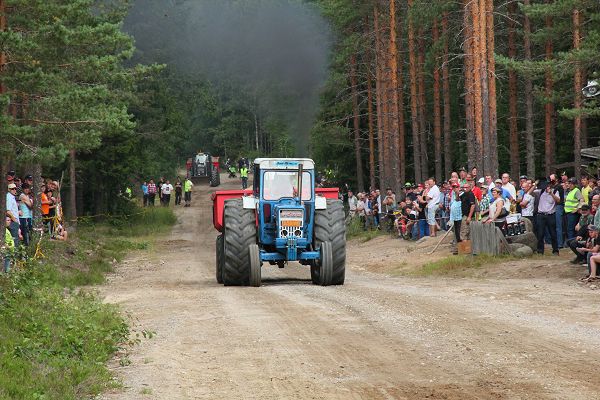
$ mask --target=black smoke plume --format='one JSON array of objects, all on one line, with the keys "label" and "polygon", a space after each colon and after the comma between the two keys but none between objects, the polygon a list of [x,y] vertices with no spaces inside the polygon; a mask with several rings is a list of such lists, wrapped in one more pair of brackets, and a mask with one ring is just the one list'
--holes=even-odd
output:
[{"label": "black smoke plume", "polygon": [[214,83],[233,82],[256,96],[258,108],[262,114],[278,115],[285,121],[296,144],[298,154],[306,153],[309,133],[318,107],[320,89],[326,78],[331,36],[328,26],[315,7],[300,0],[134,0],[124,28],[135,37],[139,58],[146,62],[168,63],[184,73],[201,74]]}]

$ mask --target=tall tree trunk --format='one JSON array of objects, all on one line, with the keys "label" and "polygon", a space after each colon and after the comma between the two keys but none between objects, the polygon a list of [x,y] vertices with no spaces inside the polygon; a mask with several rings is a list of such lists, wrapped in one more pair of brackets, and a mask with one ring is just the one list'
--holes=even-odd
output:
[{"label": "tall tree trunk", "polygon": [[384,148],[384,141],[383,122],[384,118],[383,113],[383,79],[381,66],[382,62],[381,53],[381,33],[379,23],[379,10],[376,2],[373,11],[373,20],[375,35],[375,62],[376,84],[376,96],[377,118],[377,132],[378,152],[379,174],[379,184],[381,189],[385,188],[385,171]]},{"label": "tall tree trunk", "polygon": [[474,94],[475,90],[474,79],[475,53],[473,35],[472,13],[471,8],[473,7],[472,0],[464,0],[463,5],[463,19],[464,45],[463,43],[464,61],[465,101],[465,115],[466,137],[468,167],[473,167],[476,159],[475,122]]},{"label": "tall tree trunk", "polygon": [[490,174],[493,176],[498,176],[499,163],[498,159],[497,124],[497,109],[496,86],[495,61],[495,43],[494,20],[494,0],[486,0],[485,17],[486,17],[487,61],[487,74],[489,95],[488,106],[489,110],[488,114],[489,122],[489,150]]},{"label": "tall tree trunk", "polygon": [[[524,76],[524,83],[525,109],[525,137],[527,158],[527,174],[531,179],[535,179],[536,175],[535,160],[536,151],[535,150],[534,123],[534,114],[533,107],[534,103],[533,94],[533,80],[528,76]],[[531,48],[531,25],[529,17],[525,14],[523,23],[524,43],[524,59],[529,62],[532,59]],[[524,5],[526,6],[530,5],[530,0],[524,0]]]},{"label": "tall tree trunk", "polygon": [[369,180],[371,188],[377,188],[376,178],[375,155],[374,127],[373,108],[372,82],[371,69],[369,63],[369,68],[367,72],[367,95],[368,117],[369,143]]},{"label": "tall tree trunk", "polygon": [[[406,129],[405,118],[404,95],[404,80],[403,61],[400,57],[400,53],[402,49],[402,29],[396,29],[398,54],[396,58],[398,67],[397,78],[397,93],[398,113],[398,134],[399,138],[398,143],[398,150],[400,169],[400,182],[405,184],[406,180]],[[397,23],[395,27],[399,27]]]},{"label": "tall tree trunk", "polygon": [[393,174],[392,179],[394,190],[399,190],[401,186],[400,175],[400,165],[399,155],[400,143],[398,118],[399,114],[398,97],[398,57],[397,38],[396,13],[395,0],[389,0],[389,48],[388,53],[390,80],[389,96],[390,102],[390,126],[392,142],[390,148],[390,157],[392,164],[392,170]]},{"label": "tall tree trunk", "polygon": [[[8,156],[4,157],[4,155],[0,153],[0,210],[6,210],[6,198],[7,186],[5,183],[5,177],[8,170]],[[7,27],[6,20],[6,12],[4,0],[0,0],[0,31],[5,31]],[[0,52],[0,74],[4,73],[6,62],[6,55],[4,52]],[[0,95],[3,95],[7,91],[4,85],[0,80]],[[0,114],[4,114],[8,111],[5,109],[0,109]],[[4,218],[2,221],[2,229],[4,226]],[[0,240],[4,240],[4,236],[0,236]],[[6,152],[6,149],[2,148],[2,152]],[[4,233],[3,228],[0,232]],[[0,215],[6,215],[4,213]]]},{"label": "tall tree trunk", "polygon": [[[574,118],[574,149],[575,177],[580,180],[581,177],[581,145],[582,123],[582,117],[579,115]],[[583,100],[581,90],[583,86],[583,70],[579,62],[576,62],[574,77],[574,108],[579,111],[582,107]],[[581,27],[581,15],[579,9],[574,9],[572,13],[573,33],[573,49],[580,49],[581,39],[581,35],[580,31]]]},{"label": "tall tree trunk", "polygon": [[427,152],[428,148],[428,139],[427,118],[426,120],[427,113],[425,78],[425,44],[424,31],[420,28],[418,44],[419,45],[418,58],[418,76],[419,126],[420,135],[419,135],[421,155],[421,164],[422,180],[420,182],[428,178],[429,176],[428,156]]},{"label": "tall tree trunk", "polygon": [[[439,55],[436,53],[433,71],[433,77],[434,81],[433,88],[433,100],[434,136],[435,177],[437,182],[442,182],[442,132],[441,107],[440,100],[441,96],[440,89],[440,74]],[[436,46],[439,40],[439,31],[437,18],[433,23],[433,45]]]},{"label": "tall tree trunk", "polygon": [[[509,71],[509,116],[508,120],[509,124],[510,150],[510,173],[513,178],[519,176],[520,162],[519,145],[517,99],[517,75],[515,70],[511,68]],[[516,59],[517,52],[516,47],[516,23],[517,5],[515,0],[508,3],[508,55],[512,60]]]},{"label": "tall tree trunk", "polygon": [[76,226],[77,222],[77,190],[76,167],[76,150],[72,148],[69,152],[69,180],[70,184],[69,189],[69,207],[68,218],[70,223],[72,227]]},{"label": "tall tree trunk", "polygon": [[[551,68],[547,67],[545,74],[545,120],[545,174],[548,175],[553,172],[555,146],[554,145],[555,136],[554,115],[554,104],[552,100],[554,83],[553,74]],[[545,58],[547,62],[553,59],[553,41],[549,36],[545,43]],[[551,30],[553,26],[553,21],[552,17],[548,16],[545,19],[545,25],[547,29]],[[553,0],[546,0],[547,4],[551,4]]]},{"label": "tall tree trunk", "polygon": [[444,167],[445,177],[449,177],[452,171],[452,149],[451,126],[450,90],[449,63],[448,29],[448,12],[444,12],[442,19],[443,51],[442,78],[443,102],[443,112],[444,116],[443,121],[444,143]]},{"label": "tall tree trunk", "polygon": [[354,142],[355,146],[355,156],[358,191],[364,191],[364,183],[361,150],[360,125],[360,114],[358,97],[357,65],[356,55],[352,55],[350,61],[350,69],[351,91],[352,95],[353,117]]},{"label": "tall tree trunk", "polygon": [[[415,179],[416,182],[421,182],[423,179],[421,167],[421,156],[418,113],[418,96],[417,89],[418,83],[417,70],[416,47],[414,29],[414,24],[409,15],[408,34],[409,70],[410,84],[411,114],[411,124],[413,148],[413,155]],[[413,0],[408,0],[408,6],[409,8],[413,6]]]},{"label": "tall tree trunk", "polygon": [[481,171],[485,171],[483,163],[483,127],[482,120],[483,104],[482,99],[483,99],[481,83],[481,74],[482,70],[481,65],[482,43],[483,37],[480,36],[480,23],[481,15],[479,7],[479,0],[468,0],[471,4],[470,6],[472,26],[473,58],[473,96],[472,96],[474,112],[474,126],[475,130],[474,141],[475,160],[473,160],[469,167],[475,166]]}]

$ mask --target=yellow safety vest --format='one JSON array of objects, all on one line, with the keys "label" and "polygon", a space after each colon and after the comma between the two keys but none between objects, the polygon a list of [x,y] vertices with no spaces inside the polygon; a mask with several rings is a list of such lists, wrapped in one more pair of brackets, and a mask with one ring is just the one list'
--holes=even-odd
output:
[{"label": "yellow safety vest", "polygon": [[243,166],[240,170],[240,176],[243,178],[247,178],[248,176],[248,169],[244,167]]},{"label": "yellow safety vest", "polygon": [[576,193],[581,191],[577,188],[572,189],[567,195],[565,199],[565,203],[564,210],[567,213],[571,213],[576,211],[578,207],[579,203],[579,200],[575,197]]}]

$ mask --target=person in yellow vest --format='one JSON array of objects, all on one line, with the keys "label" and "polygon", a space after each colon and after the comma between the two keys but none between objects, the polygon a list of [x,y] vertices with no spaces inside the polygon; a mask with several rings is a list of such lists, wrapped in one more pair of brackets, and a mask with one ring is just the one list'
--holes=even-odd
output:
[{"label": "person in yellow vest", "polygon": [[11,224],[11,220],[8,216],[5,220],[5,235],[3,243],[1,247],[1,253],[4,257],[3,272],[8,273],[10,269],[11,256],[14,252],[15,247],[15,243],[12,234],[8,228]]},{"label": "person in yellow vest", "polygon": [[590,204],[590,199],[589,195],[592,190],[592,188],[589,181],[589,177],[587,176],[582,176],[581,181],[581,190],[582,194],[585,204]]},{"label": "person in yellow vest", "polygon": [[565,200],[564,209],[567,221],[567,240],[571,240],[575,238],[575,228],[579,220],[580,215],[579,210],[584,203],[584,199],[580,189],[577,186],[577,179],[573,177],[568,180],[568,192],[565,196]]},{"label": "person in yellow vest", "polygon": [[184,186],[184,199],[185,203],[184,207],[190,207],[191,199],[191,192],[193,185],[193,184],[189,178],[189,177],[185,179]]},{"label": "person in yellow vest", "polygon": [[248,176],[248,169],[246,165],[244,163],[240,169],[240,175],[242,182],[242,189],[246,189],[247,188]]}]

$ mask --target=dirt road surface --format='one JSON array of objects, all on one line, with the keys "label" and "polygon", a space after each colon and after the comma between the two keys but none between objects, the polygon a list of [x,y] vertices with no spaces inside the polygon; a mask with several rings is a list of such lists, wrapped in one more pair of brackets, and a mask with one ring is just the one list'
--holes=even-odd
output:
[{"label": "dirt road surface", "polygon": [[120,304],[131,316],[136,329],[156,332],[156,336],[133,347],[124,367],[115,360],[113,368],[124,387],[101,396],[105,399],[514,399],[600,399],[600,318],[598,292],[578,284],[574,279],[449,278],[392,277],[365,271],[362,260],[373,255],[364,244],[350,243],[346,285],[338,287],[312,286],[307,269],[298,265],[284,268],[268,267],[263,272],[264,285],[260,288],[224,287],[215,283],[214,250],[215,233],[212,223],[208,186],[195,186],[192,208],[177,208],[178,222],[169,236],[160,239],[152,251],[127,258],[101,290],[107,302]]}]

